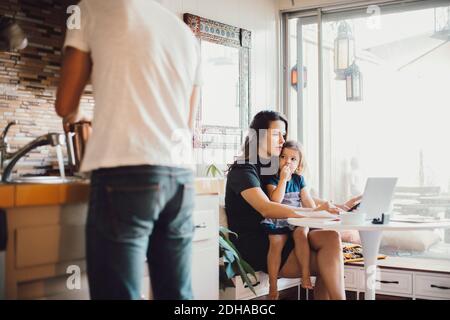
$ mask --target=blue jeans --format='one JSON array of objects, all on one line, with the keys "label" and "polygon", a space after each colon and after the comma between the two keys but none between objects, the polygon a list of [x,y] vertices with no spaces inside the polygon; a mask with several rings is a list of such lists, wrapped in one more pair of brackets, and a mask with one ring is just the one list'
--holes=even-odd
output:
[{"label": "blue jeans", "polygon": [[191,278],[191,263],[192,241],[194,230],[192,215],[194,204],[194,195],[193,174],[191,170],[171,167],[145,165],[95,170],[91,177],[91,190],[86,232],[87,270],[91,299],[140,299],[146,258],[148,262],[154,299],[192,299]]}]

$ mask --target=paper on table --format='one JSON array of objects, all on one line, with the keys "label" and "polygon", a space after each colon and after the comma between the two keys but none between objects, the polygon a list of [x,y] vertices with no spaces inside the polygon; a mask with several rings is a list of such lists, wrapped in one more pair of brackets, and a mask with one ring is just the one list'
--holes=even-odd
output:
[{"label": "paper on table", "polygon": [[332,214],[326,211],[319,211],[305,212],[297,211],[295,212],[307,218],[322,219],[327,219],[332,220],[337,219],[340,217],[338,215]]}]

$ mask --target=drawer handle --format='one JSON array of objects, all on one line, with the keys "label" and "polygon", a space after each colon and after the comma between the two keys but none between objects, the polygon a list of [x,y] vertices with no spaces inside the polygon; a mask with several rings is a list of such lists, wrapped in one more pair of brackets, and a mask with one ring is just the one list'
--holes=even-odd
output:
[{"label": "drawer handle", "polygon": [[399,281],[391,281],[381,280],[377,280],[375,281],[379,282],[383,284],[399,284]]},{"label": "drawer handle", "polygon": [[207,228],[207,226],[205,222],[195,225],[195,227],[196,229],[201,228]]},{"label": "drawer handle", "polygon": [[[254,284],[252,284],[253,286],[254,287],[259,285],[260,283],[260,281],[258,281]],[[248,288],[249,287],[246,283],[244,286],[244,288]]]},{"label": "drawer handle", "polygon": [[450,287],[449,287],[434,285],[433,284],[429,286],[432,288],[435,288],[445,290],[450,290]]}]

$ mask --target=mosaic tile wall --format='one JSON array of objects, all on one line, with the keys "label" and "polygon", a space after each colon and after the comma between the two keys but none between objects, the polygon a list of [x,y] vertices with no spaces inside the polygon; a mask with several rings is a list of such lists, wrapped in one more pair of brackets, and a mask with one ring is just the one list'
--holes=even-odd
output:
[{"label": "mosaic tile wall", "polygon": [[[19,52],[0,52],[0,131],[4,128],[9,121],[18,120],[19,124],[11,128],[8,135],[8,139],[12,152],[40,135],[50,132],[63,132],[60,118],[55,114],[54,107],[55,97],[61,62],[61,51],[64,39],[66,20],[69,16],[66,12],[66,7],[78,1],[58,0],[0,0],[0,15],[10,17],[15,16],[17,22],[27,34],[28,40],[28,47]],[[21,160],[18,165],[20,174],[31,173],[42,173],[56,167],[56,151],[52,148],[40,147]],[[87,86],[81,102],[81,107],[90,114],[94,104],[91,86]]]}]

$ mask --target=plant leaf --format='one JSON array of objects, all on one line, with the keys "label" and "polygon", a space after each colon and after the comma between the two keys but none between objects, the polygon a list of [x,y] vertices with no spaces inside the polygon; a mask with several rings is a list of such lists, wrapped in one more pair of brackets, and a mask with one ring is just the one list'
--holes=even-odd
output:
[{"label": "plant leaf", "polygon": [[241,262],[242,266],[246,273],[251,275],[255,280],[256,283],[258,280],[256,274],[256,273],[252,267],[243,259],[240,259],[240,264]]},{"label": "plant leaf", "polygon": [[233,278],[236,274],[235,270],[233,269],[233,265],[231,264],[226,264],[225,269],[227,276],[229,279]]},{"label": "plant leaf", "polygon": [[239,258],[241,258],[239,251],[237,249],[232,242],[228,239],[224,238],[223,240],[229,245],[229,248],[230,246],[232,250],[236,253]]},{"label": "plant leaf", "polygon": [[232,231],[225,227],[221,226],[220,225],[219,232],[222,237],[225,237],[226,234],[232,234],[236,236],[236,238],[238,238],[238,234]]},{"label": "plant leaf", "polygon": [[[223,257],[224,266],[221,266],[220,272],[224,273],[228,279],[232,279],[234,276],[239,275],[244,283],[249,287],[252,292],[256,295],[256,292],[250,279],[249,274],[254,278],[255,282],[257,282],[256,274],[253,268],[241,257],[239,252],[233,243],[229,239],[226,235],[231,233],[237,237],[239,236],[227,228],[221,226],[219,230],[220,235],[219,239],[220,257]],[[221,286],[225,286],[227,284],[224,284],[225,280],[221,279]]]},{"label": "plant leaf", "polygon": [[228,241],[227,240],[223,238],[219,238],[219,245],[225,250],[231,253],[231,254],[237,258],[240,258],[239,255],[233,247],[229,245]]}]

